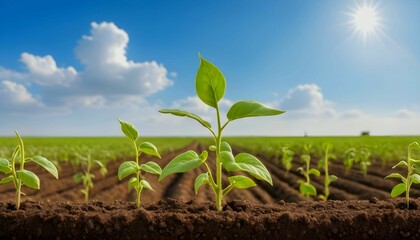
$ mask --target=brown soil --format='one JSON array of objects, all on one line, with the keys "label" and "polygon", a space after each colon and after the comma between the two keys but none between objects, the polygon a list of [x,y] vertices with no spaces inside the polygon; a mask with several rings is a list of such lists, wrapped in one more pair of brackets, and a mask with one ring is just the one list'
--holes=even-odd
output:
[{"label": "brown soil", "polygon": [[22,203],[21,210],[15,210],[14,202],[0,203],[0,238],[17,239],[239,239],[395,239],[420,239],[420,199],[411,201],[410,210],[406,210],[403,199],[386,200],[384,201],[373,198],[369,201],[304,201],[297,203],[286,203],[282,201],[276,204],[260,204],[243,201],[233,201],[226,204],[223,211],[219,212],[215,210],[211,202],[182,202],[170,199],[160,201],[153,204],[144,204],[141,209],[136,209],[134,203],[122,202],[107,203],[100,201],[93,201],[87,204],[81,203],[47,203],[26,201]]},{"label": "brown soil", "polygon": [[[158,184],[156,175],[143,174],[156,191],[145,190],[142,194],[143,209],[136,209],[134,192],[128,193],[126,181],[117,180],[117,171],[122,159],[108,163],[108,175],[103,178],[96,172],[95,186],[91,191],[91,203],[83,204],[82,186],[73,182],[74,169],[70,166],[61,165],[60,180],[56,180],[40,167],[28,167],[41,178],[41,190],[23,189],[26,195],[22,197],[21,210],[15,210],[14,200],[15,192],[11,185],[0,185],[0,238],[37,239],[110,239],[189,239],[193,238],[212,239],[235,239],[239,237],[249,239],[278,239],[283,238],[306,239],[420,239],[420,198],[420,187],[414,185],[411,194],[412,200],[410,210],[406,210],[402,197],[391,201],[389,192],[398,181],[383,178],[392,171],[387,168],[383,170],[378,162],[369,168],[368,176],[362,176],[356,166],[347,173],[340,160],[331,161],[330,174],[336,174],[339,179],[330,186],[330,200],[350,200],[321,202],[315,197],[313,201],[305,201],[299,193],[299,181],[304,178],[296,170],[301,164],[297,157],[291,171],[287,172],[270,158],[260,154],[259,159],[265,164],[272,175],[274,186],[258,181],[258,186],[245,190],[233,190],[225,199],[225,208],[223,212],[214,211],[214,196],[212,190],[207,186],[202,187],[196,196],[193,190],[194,179],[202,172],[207,170],[203,167],[187,173],[171,175]],[[205,148],[195,142],[183,148],[164,155],[161,160],[149,157],[141,158],[142,163],[152,160],[163,166],[179,154],[190,149],[200,152]],[[313,183],[320,194],[323,190],[323,177],[313,178]],[[208,162],[212,168],[215,156],[210,154]],[[228,174],[223,177],[226,186]],[[313,159],[314,167],[318,159]]]}]

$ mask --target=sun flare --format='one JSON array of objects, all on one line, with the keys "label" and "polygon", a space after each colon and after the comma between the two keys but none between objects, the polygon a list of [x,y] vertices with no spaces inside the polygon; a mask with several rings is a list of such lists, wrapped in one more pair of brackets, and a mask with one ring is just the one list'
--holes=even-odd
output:
[{"label": "sun flare", "polygon": [[381,25],[380,22],[380,18],[378,13],[377,6],[365,4],[361,6],[358,6],[353,10],[351,14],[350,14],[352,18],[351,23],[354,28],[354,31],[362,35],[364,39],[366,39],[368,35],[377,35],[377,34],[380,30]]}]

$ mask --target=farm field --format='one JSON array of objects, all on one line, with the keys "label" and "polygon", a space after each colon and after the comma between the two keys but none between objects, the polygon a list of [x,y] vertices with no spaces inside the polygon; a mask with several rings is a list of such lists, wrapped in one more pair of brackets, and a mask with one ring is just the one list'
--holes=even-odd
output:
[{"label": "farm field", "polygon": [[[257,186],[246,189],[235,189],[225,197],[223,210],[219,215],[214,206],[214,194],[209,186],[202,187],[196,196],[193,186],[196,177],[206,169],[202,166],[191,171],[172,175],[159,182],[156,175],[143,173],[155,191],[146,190],[142,195],[142,208],[135,209],[135,191],[128,192],[127,180],[119,181],[117,175],[119,163],[130,159],[131,154],[124,138],[28,138],[26,145],[31,151],[51,157],[55,156],[53,149],[62,149],[61,156],[67,156],[66,160],[54,159],[60,171],[60,177],[58,181],[40,167],[28,164],[27,169],[37,172],[42,184],[40,191],[25,187],[21,210],[16,211],[14,201],[15,191],[11,185],[0,185],[0,220],[4,223],[0,229],[0,236],[14,236],[20,240],[31,236],[35,238],[53,238],[59,236],[67,239],[88,237],[97,239],[110,238],[129,239],[140,235],[144,238],[171,239],[175,236],[180,238],[217,237],[224,239],[235,238],[242,234],[279,238],[305,239],[315,234],[320,238],[351,239],[358,234],[364,239],[398,238],[404,236],[408,239],[416,239],[420,236],[414,227],[420,216],[420,187],[413,185],[411,191],[410,211],[406,210],[404,198],[390,199],[390,192],[397,180],[383,178],[394,171],[390,168],[403,156],[407,144],[417,137],[382,137],[270,138],[226,138],[232,145],[234,155],[239,151],[252,153],[258,157],[272,175],[273,185],[257,180]],[[339,178],[330,185],[329,201],[323,202],[316,196],[307,201],[299,192],[299,185],[303,177],[296,169],[303,165],[300,159],[304,144],[313,143],[313,152],[311,156],[311,167],[315,167],[320,158],[321,150],[317,153],[317,145],[322,145],[325,140],[333,144],[337,158],[329,163],[330,172]],[[210,142],[208,138],[146,138],[159,148],[162,156],[161,160],[148,156],[141,157],[142,162],[155,161],[162,167],[166,165],[176,156],[188,150],[199,152],[207,149]],[[73,176],[80,170],[76,160],[78,156],[74,151],[80,148],[91,150],[92,157],[100,156],[108,169],[107,175],[102,177],[97,168],[92,172],[96,177],[93,182],[94,186],[91,190],[89,203],[84,203],[84,197],[81,191],[83,185],[74,181]],[[356,165],[346,172],[341,154],[350,146],[377,149],[382,144],[389,144],[395,151],[383,166],[379,152],[372,151],[372,163],[365,177]],[[286,146],[294,151],[291,170],[286,171],[279,161],[281,154],[275,151]],[[320,194],[323,190],[323,171],[320,177],[312,177],[312,183]],[[2,138],[3,152],[9,152],[14,140]],[[214,231],[206,221],[211,221],[211,226],[219,226],[219,231]],[[107,156],[101,155],[103,148],[111,152]],[[396,220],[402,224],[391,227],[380,227],[392,225]],[[224,171],[223,181],[226,185],[228,176]],[[210,153],[208,161],[214,161],[214,154]],[[42,228],[33,222],[42,222]],[[139,225],[148,227],[138,229]]]},{"label": "farm field", "polygon": [[[226,200],[246,200],[257,203],[295,202],[305,200],[299,192],[299,185],[304,176],[295,169],[303,165],[300,159],[303,144],[313,143],[311,167],[317,168],[316,164],[322,155],[322,151],[315,146],[321,146],[323,142],[329,142],[333,144],[333,151],[336,155],[337,159],[330,161],[330,173],[337,176],[338,180],[332,183],[330,189],[331,194],[329,199],[336,200],[368,200],[374,197],[378,199],[385,199],[390,198],[390,191],[397,182],[393,179],[384,179],[384,177],[393,172],[392,166],[406,156],[406,145],[419,137],[318,137],[292,138],[280,137],[276,138],[243,137],[239,138],[225,138],[232,144],[234,153],[239,150],[256,155],[264,164],[272,175],[273,186],[259,180],[258,186],[247,189],[236,189],[226,196]],[[26,138],[26,145],[31,154],[38,153],[43,155],[56,163],[60,172],[60,179],[56,180],[40,167],[28,164],[28,169],[38,173],[42,184],[41,190],[25,189],[23,200],[46,201],[68,201],[72,202],[83,201],[82,184],[74,182],[73,177],[80,169],[78,165],[76,152],[81,155],[89,151],[94,159],[98,159],[105,163],[108,169],[107,175],[102,177],[96,168],[93,173],[96,177],[91,192],[90,199],[110,202],[118,200],[134,201],[135,197],[134,192],[129,193],[127,187],[127,180],[119,181],[117,177],[118,167],[123,160],[129,160],[130,152],[125,139],[121,138]],[[200,173],[205,171],[205,166],[186,173],[173,175],[158,183],[157,176],[145,173],[155,191],[149,191],[142,196],[142,202],[147,203],[157,202],[162,199],[171,198],[184,201],[214,201],[214,195],[209,187],[203,187],[196,196],[193,189],[195,179]],[[146,162],[153,159],[162,167],[167,165],[174,157],[187,150],[193,150],[200,152],[207,149],[210,140],[203,138],[146,138],[150,141],[154,142],[160,151],[162,156],[161,160],[148,156],[143,157],[141,161]],[[351,146],[372,149],[372,165],[368,167],[367,176],[363,175],[356,164],[352,166],[351,170],[347,171],[343,164],[344,151]],[[287,146],[295,152],[290,171],[286,171],[280,162],[281,149]],[[0,201],[14,200],[15,193],[12,185],[0,185]],[[16,140],[11,138],[0,138],[2,156],[11,153]],[[312,177],[312,184],[316,187],[318,194],[323,192],[323,178],[321,173],[321,177]],[[392,151],[384,166],[381,158],[385,151],[380,146],[387,146],[387,151]],[[420,197],[420,187],[412,185],[411,197]],[[214,161],[214,157],[211,153],[208,161]],[[227,183],[227,174],[222,180]],[[312,199],[319,200],[316,196]]]}]

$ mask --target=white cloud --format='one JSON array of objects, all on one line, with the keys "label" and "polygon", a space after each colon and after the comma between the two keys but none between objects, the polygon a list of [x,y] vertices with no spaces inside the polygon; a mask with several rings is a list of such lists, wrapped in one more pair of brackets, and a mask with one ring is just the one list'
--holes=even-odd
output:
[{"label": "white cloud", "polygon": [[26,74],[21,73],[11,70],[5,68],[1,66],[0,67],[0,80],[3,79],[22,79],[26,78]]},{"label": "white cloud", "polygon": [[333,103],[330,101],[325,99],[322,92],[320,87],[315,84],[302,84],[304,85],[299,85],[294,88],[289,90],[287,96],[283,99],[273,105],[278,107],[283,110],[289,111],[289,116],[296,117],[308,116],[312,116],[316,115],[321,116],[331,117],[336,115],[336,112],[333,107]]},{"label": "white cloud", "polygon": [[99,94],[104,96],[109,95],[133,95],[148,96],[162,90],[173,83],[168,78],[168,72],[164,66],[154,61],[136,62],[127,59],[126,55],[126,51],[129,40],[128,34],[124,30],[119,28],[113,23],[103,22],[99,24],[93,21],[90,36],[83,36],[76,48],[76,55],[81,62],[87,67],[81,74],[81,78],[79,90],[85,94],[91,94],[95,95]]},{"label": "white cloud", "polygon": [[21,54],[20,61],[24,63],[27,68],[29,72],[30,77],[34,79],[35,82],[40,85],[50,86],[51,85],[61,85],[68,86],[76,79],[77,75],[77,71],[72,67],[62,68],[58,68],[56,62],[51,55],[47,55],[43,57],[30,54],[25,52]]},{"label": "white cloud", "polygon": [[402,109],[397,110],[394,115],[399,118],[413,118],[419,115],[419,114],[406,108],[402,108]]},{"label": "white cloud", "polygon": [[0,107],[3,109],[27,109],[33,107],[40,107],[43,105],[39,101],[34,98],[24,85],[7,80],[0,81]]}]

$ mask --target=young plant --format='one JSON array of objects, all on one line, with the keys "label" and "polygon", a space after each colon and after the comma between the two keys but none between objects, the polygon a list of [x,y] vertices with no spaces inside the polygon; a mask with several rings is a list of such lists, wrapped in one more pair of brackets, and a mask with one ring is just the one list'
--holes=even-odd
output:
[{"label": "young plant", "polygon": [[358,153],[358,158],[357,156],[356,161],[359,165],[360,170],[365,177],[367,174],[368,167],[371,165],[371,161],[370,158],[371,154],[369,150],[366,148],[361,148]]},{"label": "young plant", "polygon": [[310,160],[311,158],[309,152],[310,146],[305,144],[304,149],[305,149],[305,153],[301,155],[301,160],[305,165],[305,169],[301,167],[300,166],[297,170],[302,173],[305,177],[306,181],[301,181],[300,184],[299,189],[301,194],[308,200],[310,196],[315,196],[317,195],[317,191],[315,187],[310,183],[310,176],[311,174],[315,176],[320,176],[320,172],[316,169],[314,168],[310,168]]},{"label": "young plant", "polygon": [[287,172],[288,173],[292,167],[292,163],[294,155],[294,152],[287,147],[283,147],[282,150],[282,157],[281,162],[283,166]]},{"label": "young plant", "polygon": [[89,198],[89,189],[94,187],[93,182],[94,177],[95,179],[95,175],[91,173],[91,171],[95,164],[99,166],[99,170],[101,175],[104,176],[107,174],[107,169],[105,165],[101,162],[97,160],[92,160],[91,156],[90,152],[86,157],[77,154],[79,159],[80,159],[80,165],[82,169],[82,172],[78,172],[73,176],[73,180],[77,183],[82,182],[85,188],[80,190],[84,194],[85,198],[85,202],[88,202]]},{"label": "young plant", "polygon": [[394,186],[391,192],[391,197],[396,197],[400,195],[405,192],[406,194],[406,198],[407,210],[409,207],[409,196],[410,188],[413,183],[418,184],[420,183],[420,175],[415,172],[420,170],[420,160],[413,158],[412,154],[412,150],[416,147],[420,151],[420,146],[418,142],[412,142],[408,147],[408,154],[407,161],[402,160],[394,166],[392,167],[393,169],[397,167],[402,166],[407,168],[407,176],[405,177],[398,173],[392,173],[384,178],[397,178],[401,179],[402,183],[400,183]]},{"label": "young plant", "polygon": [[128,182],[128,190],[130,191],[134,188],[136,191],[136,202],[137,208],[140,208],[141,202],[141,193],[144,188],[148,189],[153,190],[153,189],[149,182],[145,180],[140,171],[146,172],[160,176],[162,172],[161,167],[157,163],[150,161],[146,163],[139,165],[139,158],[142,153],[161,158],[156,146],[149,142],[143,142],[139,144],[137,142],[139,134],[136,128],[131,124],[125,121],[119,120],[121,126],[121,130],[130,141],[132,145],[134,151],[135,161],[126,161],[122,163],[119,167],[118,172],[118,177],[120,181],[128,176],[135,174]]},{"label": "young plant", "polygon": [[323,147],[324,149],[324,156],[318,163],[318,168],[323,168],[324,172],[324,193],[323,195],[319,195],[320,198],[325,201],[328,200],[329,194],[330,194],[329,190],[329,186],[332,182],[337,180],[337,177],[334,175],[329,175],[329,171],[328,167],[329,163],[329,159],[335,159],[335,156],[329,152],[332,150],[332,145],[329,143],[326,144],[325,143]]},{"label": "young plant", "polygon": [[208,152],[204,151],[200,154],[190,150],[176,157],[164,168],[160,177],[159,181],[172,174],[185,172],[195,169],[203,164],[206,166],[207,172],[201,174],[195,179],[194,189],[196,193],[201,186],[208,184],[214,192],[217,210],[222,210],[222,199],[234,188],[244,189],[257,185],[252,179],[242,175],[228,177],[229,185],[225,187],[222,184],[222,168],[229,172],[241,171],[246,172],[257,179],[265,181],[272,185],[272,179],[267,169],[255,156],[245,153],[240,153],[234,156],[230,145],[226,142],[222,142],[222,135],[224,128],[231,122],[243,118],[252,117],[277,115],[285,112],[271,108],[253,100],[240,101],[233,104],[227,113],[227,121],[222,124],[219,102],[223,97],[225,92],[226,82],[222,72],[214,65],[199,55],[200,61],[200,65],[196,77],[195,85],[197,94],[203,103],[215,109],[216,113],[217,128],[213,130],[210,123],[195,114],[181,110],[171,109],[166,109],[160,110],[161,113],[170,114],[193,119],[200,123],[203,127],[209,130],[213,137],[214,144],[209,147],[210,150],[215,152],[216,157],[215,162],[215,174],[213,174],[211,169],[206,161],[208,156]]},{"label": "young plant", "polygon": [[360,171],[361,171],[364,176],[366,176],[368,168],[371,164],[371,162],[370,158],[371,154],[369,150],[366,148],[360,148],[358,152],[353,146],[345,151],[344,158],[344,165],[346,169],[346,175],[348,172],[352,167],[354,163],[359,164]]},{"label": "young plant", "polygon": [[[26,157],[24,144],[22,139],[17,131],[15,131],[16,136],[19,140],[19,144],[14,150],[12,156],[11,161],[0,157],[0,172],[11,175],[4,178],[0,181],[0,184],[4,184],[12,182],[16,190],[16,208],[20,209],[21,195],[24,194],[21,190],[22,185],[35,189],[40,189],[40,180],[36,174],[24,168],[25,163],[33,162],[37,164],[45,169],[57,179],[58,179],[58,171],[54,164],[42,156]],[[16,165],[20,165],[19,167]]]},{"label": "young plant", "polygon": [[350,147],[352,148],[347,149],[344,154],[344,160],[343,162],[346,169],[346,173],[347,175],[353,165],[356,160],[356,154],[357,152],[355,148],[354,147]]}]

